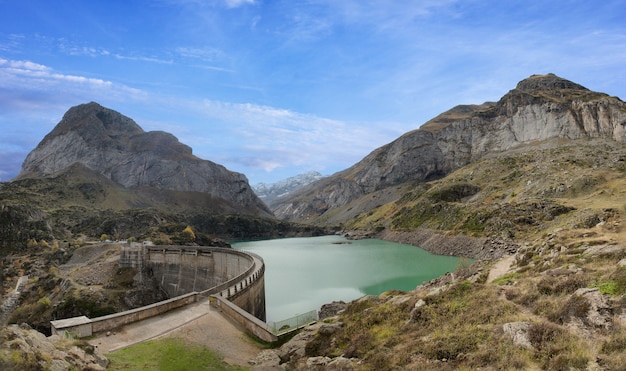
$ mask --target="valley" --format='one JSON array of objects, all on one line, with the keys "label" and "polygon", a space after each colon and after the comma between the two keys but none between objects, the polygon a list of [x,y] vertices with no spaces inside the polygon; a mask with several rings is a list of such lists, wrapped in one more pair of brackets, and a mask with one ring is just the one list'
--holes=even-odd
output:
[{"label": "valley", "polygon": [[[9,323],[25,323],[45,333],[45,323],[56,316],[100,313],[138,304],[123,304],[133,289],[148,294],[159,289],[137,286],[132,273],[115,270],[114,251],[86,244],[101,238],[151,240],[158,244],[229,245],[227,241],[340,234],[352,239],[375,238],[418,246],[435,254],[472,258],[478,261],[424,283],[414,289],[392,290],[351,301],[345,308],[296,335],[290,342],[270,350],[268,367],[292,369],[332,368],[376,370],[383,369],[568,369],[619,370],[626,364],[626,231],[623,227],[626,201],[626,102],[550,74],[534,75],[522,81],[497,102],[455,107],[369,154],[352,167],[315,181],[264,204],[252,191],[245,178],[192,156],[191,150],[170,135],[145,133],[129,119],[93,103],[71,109],[59,126],[36,148],[18,179],[0,184],[0,225],[3,298],[10,294],[20,276],[29,276],[17,308],[8,318]],[[81,144],[94,153],[84,159],[69,149]],[[130,155],[129,165],[109,167],[95,160],[118,161]],[[118,141],[120,132],[133,132],[129,139]],[[145,302],[159,298],[134,295]],[[212,178],[215,173],[225,177],[225,183]],[[117,294],[106,296],[107,287]]]}]

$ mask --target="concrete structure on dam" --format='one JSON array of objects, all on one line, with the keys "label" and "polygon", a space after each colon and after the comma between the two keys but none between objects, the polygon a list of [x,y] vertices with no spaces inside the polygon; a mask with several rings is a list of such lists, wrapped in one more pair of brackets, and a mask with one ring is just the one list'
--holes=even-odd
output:
[{"label": "concrete structure on dam", "polygon": [[274,341],[278,339],[265,324],[266,313],[265,304],[264,262],[258,255],[227,248],[188,246],[138,246],[134,247],[123,247],[119,263],[121,267],[132,267],[140,270],[142,280],[156,280],[171,299],[131,310],[91,319],[84,316],[54,321],[51,321],[52,333],[61,334],[67,332],[79,337],[90,336],[94,333],[112,330],[133,322],[139,321],[211,297],[211,302],[236,321],[243,325],[246,331],[265,341]]},{"label": "concrete structure on dam", "polygon": [[[221,294],[239,307],[263,321],[266,319],[265,304],[264,261],[258,256],[232,249],[207,247],[181,246],[142,246],[138,251],[124,248],[120,262],[120,266],[131,266],[140,268],[144,279],[155,279],[170,298],[194,292],[198,292],[205,295]],[[252,277],[251,273],[256,270],[262,272],[256,277]],[[222,292],[232,286],[231,292]]]}]

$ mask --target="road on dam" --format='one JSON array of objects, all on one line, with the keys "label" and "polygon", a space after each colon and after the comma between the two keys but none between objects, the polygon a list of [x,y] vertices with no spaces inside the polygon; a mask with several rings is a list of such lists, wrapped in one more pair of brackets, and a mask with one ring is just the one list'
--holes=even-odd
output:
[{"label": "road on dam", "polygon": [[98,334],[88,342],[97,347],[103,355],[144,341],[162,337],[182,338],[187,341],[195,344],[202,345],[218,353],[227,363],[248,366],[247,361],[253,358],[262,350],[249,339],[242,328],[222,314],[219,309],[211,307],[207,299],[166,313],[124,326],[108,336],[105,332]]}]

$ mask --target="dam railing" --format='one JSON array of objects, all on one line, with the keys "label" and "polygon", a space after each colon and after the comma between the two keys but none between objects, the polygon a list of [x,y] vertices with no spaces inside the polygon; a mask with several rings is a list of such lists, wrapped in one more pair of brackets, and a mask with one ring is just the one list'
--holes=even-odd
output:
[{"label": "dam railing", "polygon": [[318,313],[316,310],[312,310],[303,314],[300,314],[290,318],[276,322],[268,322],[269,327],[275,335],[280,336],[285,334],[296,330],[314,323],[318,320]]}]

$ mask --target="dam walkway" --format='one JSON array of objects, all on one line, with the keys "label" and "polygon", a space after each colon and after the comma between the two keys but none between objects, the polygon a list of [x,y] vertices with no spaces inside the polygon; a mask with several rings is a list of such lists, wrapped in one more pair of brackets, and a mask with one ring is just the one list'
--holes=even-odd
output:
[{"label": "dam walkway", "polygon": [[111,334],[101,333],[90,339],[89,343],[97,347],[102,354],[106,354],[142,342],[158,338],[168,337],[181,338],[188,342],[204,346],[216,352],[228,363],[249,366],[246,361],[253,358],[262,350],[256,344],[247,337],[243,329],[237,324],[229,319],[217,308],[211,307],[207,299],[165,313],[160,315],[126,325]]}]

